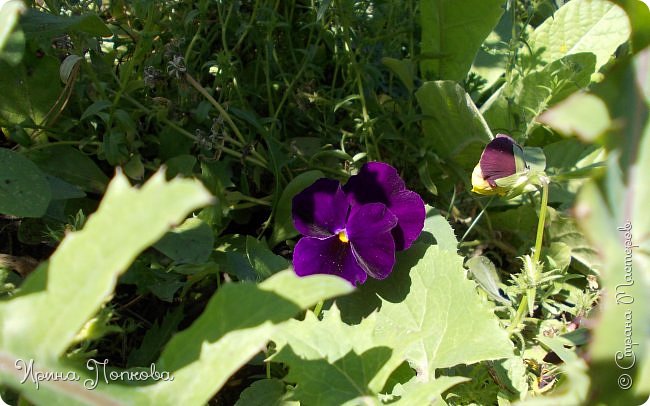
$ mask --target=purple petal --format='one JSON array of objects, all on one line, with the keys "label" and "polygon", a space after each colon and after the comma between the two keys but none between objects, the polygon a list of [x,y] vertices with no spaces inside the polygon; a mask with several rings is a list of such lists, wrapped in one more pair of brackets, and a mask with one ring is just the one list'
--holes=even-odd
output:
[{"label": "purple petal", "polygon": [[419,236],[423,229],[426,214],[424,203],[420,196],[416,192],[405,190],[393,195],[391,199],[390,211],[397,217],[398,221],[397,227],[392,230],[392,234],[395,240],[396,251],[408,249]]},{"label": "purple petal", "polygon": [[390,200],[390,196],[396,192],[405,190],[405,186],[396,169],[386,163],[378,162],[369,162],[362,167],[358,174],[351,177],[343,188],[353,204],[382,203],[389,206]]},{"label": "purple petal", "polygon": [[337,235],[324,239],[308,237],[304,237],[298,241],[295,247],[293,257],[293,262],[294,270],[297,275],[302,276],[317,274],[327,274],[336,275],[345,279],[354,285],[364,283],[367,278],[367,274],[357,263],[349,243],[343,243]]},{"label": "purple petal", "polygon": [[489,183],[491,187],[497,187],[495,180],[512,175],[516,172],[516,166],[513,148],[516,143],[511,137],[503,134],[498,134],[486,147],[483,152],[480,159],[480,166],[485,180]]},{"label": "purple petal", "polygon": [[390,273],[395,263],[395,242],[391,233],[397,223],[397,217],[382,203],[370,203],[365,205],[357,205],[352,207],[346,228],[353,254],[361,268],[372,277],[378,279],[385,279]]},{"label": "purple petal", "polygon": [[387,164],[379,162],[371,162],[364,165],[357,175],[351,177],[343,188],[353,204],[365,204],[375,202],[384,203],[398,218],[398,225],[393,231],[397,251],[409,248],[419,235],[423,229],[425,214],[424,203],[418,194],[407,190],[404,182],[399,175],[396,169]]},{"label": "purple petal", "polygon": [[294,226],[301,234],[312,237],[323,238],[329,237],[345,227],[345,222],[349,206],[347,199],[338,181],[330,179],[323,178],[318,180],[313,184],[305,189],[294,197],[292,203],[292,214]]}]

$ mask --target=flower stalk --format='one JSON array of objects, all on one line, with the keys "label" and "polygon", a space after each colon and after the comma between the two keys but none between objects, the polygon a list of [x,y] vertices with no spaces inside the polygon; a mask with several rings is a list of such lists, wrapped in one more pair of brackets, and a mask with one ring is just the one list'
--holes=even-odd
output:
[{"label": "flower stalk", "polygon": [[540,177],[542,189],[542,195],[535,244],[532,261],[528,265],[525,261],[524,268],[529,272],[529,278],[532,283],[532,287],[527,288],[523,295],[516,313],[507,331],[511,335],[521,322],[526,312],[532,313],[534,306],[534,302],[536,294],[536,285],[539,280],[540,273],[539,270],[539,262],[541,254],[545,221],[547,211],[549,187],[549,181],[547,177]]}]

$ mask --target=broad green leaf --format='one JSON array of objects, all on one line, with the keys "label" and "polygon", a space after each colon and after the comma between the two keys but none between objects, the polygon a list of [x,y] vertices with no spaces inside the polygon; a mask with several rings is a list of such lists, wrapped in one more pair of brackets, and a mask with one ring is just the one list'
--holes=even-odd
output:
[{"label": "broad green leaf", "polygon": [[423,145],[431,149],[445,160],[455,161],[465,169],[471,169],[478,161],[483,148],[492,139],[492,134],[485,121],[471,99],[457,83],[450,81],[425,82],[415,94],[421,109],[426,118],[422,121],[424,136]]},{"label": "broad green leaf", "polygon": [[548,229],[548,239],[551,243],[558,242],[566,244],[571,250],[571,256],[576,261],[575,265],[577,269],[586,274],[598,274],[602,267],[601,260],[593,245],[589,243],[577,225],[573,218],[564,216],[552,209],[549,209],[550,225]]},{"label": "broad green leaf", "polygon": [[311,404],[354,405],[358,404],[379,405],[380,403],[375,393],[368,388],[370,381],[390,358],[392,353],[391,349],[387,347],[374,347],[360,354],[350,351],[341,358],[331,361],[321,358],[307,360],[293,352],[290,344],[282,349],[275,359],[288,364],[290,368],[285,380],[298,383],[291,399],[299,400],[304,404]]},{"label": "broad green leaf", "polygon": [[6,62],[12,66],[18,65],[22,60],[25,51],[26,39],[23,31],[18,27],[10,34],[8,39],[6,40],[4,49],[0,53],[0,59]]},{"label": "broad green leaf", "polygon": [[277,379],[263,379],[254,382],[242,392],[235,406],[299,406],[299,402],[288,401],[290,395],[286,393],[286,385],[281,381]]},{"label": "broad green leaf", "polygon": [[420,237],[420,241],[428,245],[437,244],[442,249],[452,252],[456,252],[458,243],[457,239],[452,228],[447,220],[442,216],[438,210],[430,206],[426,205],[426,215],[423,229]]},{"label": "broad green leaf", "polygon": [[179,264],[187,263],[192,264],[197,264],[207,261],[212,251],[214,242],[214,237],[212,229],[205,223],[197,218],[190,218],[183,223],[166,234],[153,246],[158,250]]},{"label": "broad green leaf", "polygon": [[191,155],[184,155],[178,155],[166,161],[165,164],[167,168],[167,175],[169,178],[181,175],[181,176],[190,177],[194,174],[194,168],[197,162],[197,158]]},{"label": "broad green leaf", "polygon": [[[174,336],[164,350],[157,364],[160,369],[174,372],[174,382],[160,382],[142,389],[150,403],[201,404],[208,401],[233,373],[263,348],[271,335],[280,328],[281,324],[306,307],[312,306],[318,301],[350,292],[352,288],[346,281],[334,276],[322,275],[300,278],[290,271],[282,271],[258,285],[246,283],[224,285],[210,301],[202,314],[190,327]],[[122,395],[129,395],[126,390]]]},{"label": "broad green leaf", "polygon": [[42,12],[33,9],[29,9],[22,18],[21,25],[26,34],[33,37],[45,37],[49,38],[66,33],[70,31],[81,31],[92,35],[104,37],[111,36],[112,32],[107,27],[99,16],[93,14],[89,14],[78,16],[58,16],[50,13]]},{"label": "broad green leaf", "polygon": [[20,153],[0,147],[0,161],[2,165],[0,169],[0,213],[21,217],[39,217],[44,214],[51,199],[51,193],[50,186],[46,178],[36,165]]},{"label": "broad green leaf", "polygon": [[650,24],[646,23],[650,20],[650,4],[648,4],[648,0],[612,0],[617,4],[623,8],[626,12],[631,24],[632,34],[631,40],[633,52],[638,52],[650,45]]},{"label": "broad green leaf", "polygon": [[589,177],[599,177],[605,171],[605,150],[595,145],[587,145],[576,139],[572,138],[545,145],[544,152],[547,158],[547,165],[546,172],[551,178],[549,197],[549,202],[560,202],[564,204],[573,204],[577,192]]},{"label": "broad green leaf", "polygon": [[25,10],[25,6],[21,0],[11,0],[2,3],[0,6],[0,56],[3,52],[3,50],[20,16]]},{"label": "broad green leaf", "polygon": [[[491,360],[510,357],[514,351],[508,335],[501,327],[490,306],[477,295],[475,283],[467,279],[462,264],[462,258],[454,253],[432,246],[422,253],[423,246],[410,250],[394,272],[408,272],[404,265],[412,265],[407,258],[415,262],[410,270],[410,291],[403,301],[395,303],[384,300],[377,316],[375,333],[379,340],[402,355],[417,372],[421,380],[426,381],[434,379],[436,369],[450,367],[459,364],[471,364],[485,360]],[[472,330],[471,336],[465,333]],[[415,256],[424,254],[420,259]]]},{"label": "broad green leaf", "polygon": [[[353,301],[338,300],[341,310],[334,306],[319,320],[309,312],[303,321],[293,320],[272,336],[279,352],[273,359],[289,363],[291,382],[297,383],[296,399],[306,402],[315,400],[319,393],[324,397],[318,398],[322,403],[333,404],[365,397],[371,401],[384,386],[391,373],[405,360],[416,371],[420,382],[432,382],[437,369],[450,367],[459,364],[472,364],[478,361],[511,357],[513,349],[507,334],[500,326],[488,303],[481,299],[473,282],[466,279],[460,255],[437,247],[415,244],[411,249],[399,256],[398,265],[389,278],[382,282],[391,287],[386,292],[378,292],[381,302],[379,308],[353,325],[341,322],[341,312],[348,312]],[[328,393],[327,386],[331,379],[319,382],[314,378],[326,373],[330,377],[335,376],[338,392]],[[374,351],[378,359],[372,365],[367,355]],[[365,375],[359,375],[359,369],[363,366],[367,367]],[[345,376],[349,376],[351,382],[343,383]],[[310,372],[306,368],[315,368],[317,372]],[[369,296],[378,291],[369,290]],[[301,390],[303,383],[308,389]]]},{"label": "broad green leaf", "polygon": [[262,280],[281,270],[286,269],[288,265],[287,261],[283,258],[275,254],[268,248],[264,242],[259,241],[252,236],[234,235],[221,237],[217,242],[216,253],[216,260],[221,266],[222,271],[237,276],[238,280],[255,281]]},{"label": "broad green leaf", "polygon": [[388,57],[384,57],[381,61],[386,66],[396,75],[405,86],[409,92],[412,93],[414,89],[415,66],[411,60],[401,60],[393,58]]},{"label": "broad green leaf", "polygon": [[377,395],[392,372],[402,361],[391,349],[380,344],[373,333],[375,326],[375,313],[357,325],[348,325],[342,322],[338,308],[334,306],[325,313],[322,320],[318,320],[313,313],[307,312],[303,321],[293,320],[286,323],[284,328],[273,334],[272,339],[276,344],[277,352],[271,359],[289,364],[290,374],[285,380],[297,383],[297,389],[292,398],[304,403],[339,404],[364,397],[373,403],[378,403]]},{"label": "broad green leaf", "polygon": [[49,175],[44,175],[49,183],[51,191],[52,196],[52,200],[64,200],[68,199],[81,198],[87,195],[79,188],[57,177]]},{"label": "broad green leaf", "polygon": [[530,132],[536,123],[535,118],[549,107],[559,102],[575,92],[587,86],[590,82],[590,78],[594,70],[595,56],[589,53],[581,53],[566,56],[547,65],[537,71],[530,73],[524,77],[515,76],[511,84],[493,94],[494,102],[487,102],[483,109],[485,117],[491,128],[502,128],[512,130],[518,129],[524,132]]},{"label": "broad green leaf", "polygon": [[650,289],[650,221],[647,215],[647,207],[650,191],[642,174],[650,169],[650,124],[648,109],[650,102],[650,75],[647,67],[650,60],[650,47],[631,58],[622,59],[596,91],[599,95],[626,94],[625,100],[607,100],[611,118],[618,124],[608,137],[608,147],[612,149],[609,156],[606,176],[600,185],[592,180],[581,189],[575,209],[579,224],[602,261],[601,279],[604,292],[599,305],[598,325],[594,328],[589,350],[591,360],[589,374],[592,380],[592,392],[602,403],[619,404],[640,404],[650,396],[650,387],[647,383],[647,363],[650,356],[650,343],[648,331],[641,327],[650,325],[650,305],[647,293]]},{"label": "broad green leaf", "polygon": [[573,0],[565,4],[552,16],[534,30],[528,42],[539,60],[549,63],[568,55],[589,52],[593,53],[596,57],[596,72],[607,62],[619,46],[630,37],[630,23],[623,9],[607,0]]},{"label": "broad green leaf", "polygon": [[98,100],[89,106],[88,106],[81,116],[80,120],[82,121],[89,117],[95,115],[112,106],[112,103],[106,100]]},{"label": "broad green leaf", "polygon": [[251,236],[246,236],[246,257],[256,275],[256,280],[263,280],[280,271],[287,268],[288,264],[287,260],[280,256],[273,253],[264,242],[259,241]]},{"label": "broad green leaf", "polygon": [[[350,292],[353,288],[345,281],[335,276],[321,275],[299,278],[289,271],[283,271],[260,284],[242,283],[225,285],[211,298],[205,310],[191,326],[174,336],[165,348],[156,365],[158,371],[168,371],[174,376],[173,381],[162,380],[152,384],[139,386],[123,385],[118,381],[112,381],[107,385],[102,380],[94,390],[87,390],[83,385],[85,379],[95,379],[93,372],[62,363],[46,365],[38,370],[46,372],[75,370],[82,378],[79,382],[43,381],[38,391],[33,385],[19,383],[23,374],[14,367],[15,357],[0,350],[0,381],[22,391],[30,401],[40,404],[68,405],[105,404],[204,404],[215,394],[232,374],[263,348],[270,336],[295,314],[319,301]],[[3,334],[7,336],[7,329],[3,329]]]},{"label": "broad green leaf", "polygon": [[294,178],[286,187],[283,191],[278,202],[276,210],[272,235],[268,244],[272,247],[285,240],[295,237],[298,233],[293,225],[291,214],[292,202],[293,197],[312,184],[318,179],[324,177],[323,173],[318,170],[313,170],[301,174]]},{"label": "broad green leaf", "polygon": [[522,254],[530,248],[534,243],[535,236],[538,218],[535,208],[529,205],[524,205],[511,209],[489,214],[493,230],[498,230],[508,236],[510,236],[514,239],[508,239],[513,243],[521,242],[523,248]]},{"label": "broad green leaf", "polygon": [[404,384],[398,384],[393,391],[392,395],[399,396],[399,400],[393,404],[397,406],[426,405],[435,404],[442,401],[441,397],[442,393],[446,391],[453,386],[469,380],[468,378],[456,376],[452,377],[442,376],[428,382],[422,382],[415,378]]},{"label": "broad green leaf", "polygon": [[514,357],[493,362],[490,363],[501,386],[505,386],[509,391],[517,395],[516,398],[523,399],[526,395],[529,388],[527,372],[527,368],[523,358],[515,355]]},{"label": "broad green leaf", "polygon": [[158,239],[168,228],[170,224],[180,222],[187,212],[210,202],[211,197],[196,181],[178,180],[166,183],[162,173],[158,173],[139,189],[131,187],[125,177],[118,172],[108,189],[97,212],[90,216],[82,230],[68,234],[48,261],[47,266],[42,266],[27,279],[23,287],[23,292],[27,293],[0,304],[0,322],[3,333],[0,337],[0,346],[4,350],[25,358],[34,358],[46,363],[51,362],[63,353],[84,324],[112,294],[118,275],[123,272],[139,253]]},{"label": "broad green leaf", "polygon": [[42,124],[47,114],[55,103],[61,90],[61,86],[58,81],[59,69],[59,63],[56,58],[49,56],[44,56],[40,58],[25,55],[22,63],[17,66],[12,66],[0,60],[0,89],[4,89],[0,100],[0,126],[12,126],[27,121],[31,121],[37,124]]},{"label": "broad green leaf", "polygon": [[486,37],[478,51],[472,65],[470,73],[474,73],[479,75],[486,80],[484,87],[489,88],[504,74],[509,53],[508,46],[512,36],[513,12],[513,7],[502,15],[497,25],[491,33]]},{"label": "broad green leaf", "polygon": [[183,310],[183,306],[179,306],[166,314],[161,322],[156,321],[145,334],[139,347],[135,348],[129,354],[127,363],[128,367],[138,366],[147,367],[151,365],[151,363],[156,361],[165,343],[171,338],[172,334],[176,332],[179,324],[182,320],[184,315]]},{"label": "broad green leaf", "polygon": [[423,58],[420,67],[422,77],[428,80],[446,79],[459,82],[464,80],[478,50],[481,44],[496,25],[503,13],[503,0],[468,0],[461,2],[449,0],[421,0],[420,5],[420,14],[422,31],[421,36],[421,53]]},{"label": "broad green leaf", "polygon": [[538,122],[549,126],[555,130],[566,136],[575,135],[585,142],[593,142],[601,135],[610,128],[612,124],[606,104],[599,97],[586,93],[577,93],[546,111],[537,118]]},{"label": "broad green leaf", "polygon": [[44,171],[80,187],[84,191],[99,193],[103,192],[108,182],[108,178],[101,170],[94,161],[78,149],[67,146],[48,146],[48,147],[28,152],[28,157],[33,161]]}]

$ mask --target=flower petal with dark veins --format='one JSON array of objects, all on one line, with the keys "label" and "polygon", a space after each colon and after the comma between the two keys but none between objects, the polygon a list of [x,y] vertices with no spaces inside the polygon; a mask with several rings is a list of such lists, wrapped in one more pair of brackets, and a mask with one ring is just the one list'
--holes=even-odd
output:
[{"label": "flower petal with dark veins", "polygon": [[359,266],[370,276],[377,279],[384,279],[390,274],[395,263],[395,242],[391,233],[397,224],[397,217],[382,203],[371,203],[352,207],[346,228],[353,254]]},{"label": "flower petal with dark veins", "polygon": [[348,201],[338,181],[330,179],[323,178],[318,180],[313,184],[305,189],[294,197],[292,203],[292,216],[294,225],[299,232],[307,237],[327,238],[344,228],[349,206]]},{"label": "flower petal with dark veins", "polygon": [[295,273],[299,276],[304,276],[316,274],[329,274],[338,276],[344,278],[354,285],[365,283],[368,275],[358,264],[352,252],[351,244],[342,242],[337,235],[324,239],[308,237],[304,237],[298,241],[295,247],[293,257],[293,264]]}]

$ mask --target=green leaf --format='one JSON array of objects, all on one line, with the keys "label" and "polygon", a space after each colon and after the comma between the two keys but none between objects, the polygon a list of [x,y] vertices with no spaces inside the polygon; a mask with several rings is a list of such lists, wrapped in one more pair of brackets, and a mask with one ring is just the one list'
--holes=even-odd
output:
[{"label": "green leaf", "polygon": [[80,16],[58,16],[50,13],[42,12],[33,9],[29,9],[22,18],[21,25],[27,35],[33,37],[45,37],[49,38],[66,33],[70,31],[78,31],[101,37],[113,36],[111,30],[107,27],[99,16],[92,14],[88,14]]},{"label": "green leaf", "polygon": [[287,268],[288,264],[285,259],[275,254],[262,242],[251,236],[232,235],[221,238],[217,243],[217,261],[221,264],[223,271],[237,276],[240,280],[257,281],[265,279],[277,272]]},{"label": "green leaf", "polygon": [[27,155],[33,161],[44,171],[80,187],[84,191],[99,193],[103,192],[108,182],[108,178],[101,170],[93,160],[76,148],[59,145],[30,151]]},{"label": "green leaf", "polygon": [[293,197],[312,184],[318,179],[324,177],[323,173],[318,170],[313,170],[301,174],[295,177],[286,187],[283,191],[278,202],[276,210],[272,235],[268,244],[272,247],[283,241],[294,237],[298,234],[293,225],[291,213],[292,202]]},{"label": "green leaf", "polygon": [[[407,252],[394,272],[407,272],[407,266],[416,261],[410,270],[410,291],[403,301],[395,303],[383,300],[381,308],[377,315],[376,330],[379,340],[401,354],[418,373],[419,380],[426,381],[434,379],[436,369],[449,367],[459,364],[471,364],[481,361],[510,357],[514,351],[508,335],[500,326],[498,320],[489,305],[481,300],[476,291],[476,285],[465,277],[461,257],[454,253],[431,246],[422,253],[424,247],[420,246]],[[459,348],[457,337],[463,337],[463,345]],[[465,333],[472,330],[471,336]]]},{"label": "green leaf", "polygon": [[154,244],[155,248],[179,264],[189,263],[190,264],[198,264],[207,261],[212,251],[214,243],[214,237],[211,227],[198,218],[189,218],[184,223],[165,234],[161,240]]},{"label": "green leaf", "polygon": [[256,280],[262,280],[288,267],[288,262],[282,257],[273,253],[266,244],[258,240],[251,236],[246,236],[246,256],[250,264],[256,275]]},{"label": "green leaf", "polygon": [[52,200],[63,200],[70,199],[81,198],[86,196],[86,194],[76,186],[64,181],[57,177],[49,175],[44,175],[49,183],[52,195]]},{"label": "green leaf", "polygon": [[291,346],[287,346],[274,358],[291,366],[288,374],[284,379],[290,382],[299,382],[291,399],[296,399],[305,404],[330,404],[334,405],[353,404],[379,404],[376,394],[368,389],[368,384],[382,366],[391,356],[391,349],[387,347],[378,347],[372,348],[360,354],[350,351],[342,357],[333,361],[321,359],[306,360],[293,352]]},{"label": "green leaf", "polygon": [[471,99],[459,85],[450,81],[425,82],[415,94],[419,105],[426,118],[422,121],[425,140],[423,144],[446,160],[453,160],[466,169],[471,169],[478,161],[484,147],[492,138],[492,134],[485,121]]},{"label": "green leaf", "polygon": [[591,94],[583,93],[577,93],[568,98],[540,115],[537,120],[541,123],[549,126],[560,133],[566,136],[574,135],[587,142],[593,142],[601,135],[610,128],[612,124],[606,104],[598,97]]},{"label": "green leaf", "polygon": [[412,93],[414,89],[415,66],[412,61],[408,59],[402,60],[397,59],[388,57],[385,57],[380,61],[391,70],[391,72],[395,74],[405,86],[410,93]]},{"label": "green leaf", "polygon": [[156,321],[153,325],[145,334],[139,347],[129,353],[127,365],[130,367],[137,366],[149,367],[157,359],[165,343],[171,338],[172,334],[176,332],[179,324],[183,318],[183,307],[179,306],[166,314],[161,322]]},{"label": "green leaf", "polygon": [[477,256],[467,260],[465,266],[468,268],[474,279],[486,292],[492,299],[505,304],[510,303],[506,299],[502,297],[499,291],[499,286],[501,282],[495,267],[493,263],[486,256]]},{"label": "green leaf", "polygon": [[421,0],[420,5],[420,11],[422,32],[421,53],[423,57],[420,67],[422,77],[428,80],[445,79],[459,82],[464,80],[478,50],[481,44],[496,25],[503,12],[503,0],[467,0],[460,2],[449,0]]},{"label": "green leaf", "polygon": [[398,384],[394,389],[392,395],[401,397],[398,401],[392,404],[399,406],[422,405],[428,405],[435,404],[442,401],[441,397],[442,393],[446,391],[453,386],[469,380],[470,379],[456,376],[452,377],[442,376],[434,380],[427,382],[422,382],[415,378],[404,384]]},{"label": "green leaf", "polygon": [[0,60],[0,88],[4,90],[0,102],[0,126],[12,126],[27,121],[31,121],[37,124],[42,124],[47,114],[54,104],[59,96],[61,89],[58,79],[59,73],[59,63],[56,58],[49,56],[38,58],[26,55],[22,63],[17,66],[12,66]]},{"label": "green leaf", "polygon": [[[82,230],[68,234],[51,257],[47,266],[42,266],[27,279],[23,287],[25,294],[0,304],[0,322],[3,331],[9,331],[7,326],[11,326],[11,334],[4,334],[0,339],[0,348],[25,358],[35,358],[44,363],[52,361],[63,353],[84,324],[112,294],[118,274],[123,272],[139,253],[159,238],[171,224],[181,221],[187,212],[210,202],[211,197],[196,181],[178,180],[166,183],[162,173],[158,173],[139,189],[131,187],[125,177],[119,172],[109,186],[97,212],[90,216]],[[47,277],[47,285],[42,284]]]},{"label": "green leaf", "polygon": [[[519,242],[524,246],[534,244],[534,241],[538,219],[537,214],[534,208],[528,205],[524,205],[516,208],[489,214],[493,229],[499,230],[509,236],[513,237],[515,242]],[[525,252],[529,249],[525,247]]]},{"label": "green leaf", "polygon": [[430,245],[437,244],[442,249],[456,253],[458,242],[453,230],[448,221],[442,216],[438,210],[430,206],[426,205],[426,215],[423,230],[419,240],[422,242]]},{"label": "green leaf", "polygon": [[0,162],[2,162],[2,169],[0,173],[0,213],[21,217],[39,217],[44,214],[51,200],[51,193],[50,186],[44,175],[34,163],[21,154],[5,148],[0,148]]},{"label": "green leaf", "polygon": [[271,359],[289,364],[290,372],[286,381],[297,383],[297,389],[292,398],[304,403],[319,404],[339,404],[363,397],[377,401],[377,393],[384,385],[390,374],[402,361],[399,356],[393,356],[389,347],[379,345],[373,333],[375,326],[375,313],[357,325],[348,325],[342,322],[338,308],[334,306],[325,313],[322,320],[318,320],[312,312],[307,312],[303,321],[293,320],[287,322],[283,329],[279,330],[271,337],[276,344],[277,352]]},{"label": "green leaf", "polygon": [[26,9],[22,1],[18,0],[10,0],[2,3],[0,7],[0,55],[3,55],[3,50],[8,41],[15,26],[18,21],[20,16]]},{"label": "green leaf", "polygon": [[112,106],[112,102],[105,100],[98,100],[88,106],[81,116],[80,120],[82,121],[89,117],[95,115]]},{"label": "green leaf", "polygon": [[623,9],[609,1],[601,0],[574,0],[567,3],[537,28],[530,36],[529,43],[536,57],[545,62],[550,63],[567,55],[590,52],[596,55],[596,63],[595,68],[597,72],[606,63],[620,45],[630,37],[630,23]]},{"label": "green leaf", "polygon": [[[397,266],[389,278],[381,282],[391,287],[386,292],[368,291],[367,296],[380,295],[381,302],[377,309],[353,325],[343,323],[338,309],[335,305],[319,321],[312,313],[307,313],[304,321],[293,320],[272,336],[279,352],[273,359],[289,363],[290,369],[289,381],[297,383],[295,397],[307,403],[318,401],[324,404],[338,404],[365,396],[370,400],[382,389],[391,373],[406,360],[417,372],[419,382],[430,382],[434,380],[436,370],[460,364],[472,364],[478,361],[511,357],[513,349],[507,333],[500,326],[489,304],[483,301],[476,291],[476,285],[465,278],[461,256],[435,246],[426,247],[421,244],[417,244],[399,256]],[[351,301],[338,300],[342,312],[349,312]],[[328,391],[328,385],[336,385],[336,391]],[[463,337],[462,347],[456,337]],[[372,360],[369,354],[375,354],[376,360]],[[363,376],[359,371],[366,368]],[[365,284],[358,293],[367,288]]]},{"label": "green leaf", "polygon": [[598,274],[602,267],[602,262],[598,254],[593,245],[588,242],[584,234],[578,227],[574,219],[570,217],[563,216],[554,210],[549,208],[549,216],[551,220],[548,230],[548,238],[551,243],[559,242],[563,243],[569,247],[571,251],[571,256],[575,261],[574,266],[584,274]]},{"label": "green leaf", "polygon": [[289,395],[286,392],[285,385],[282,381],[275,379],[263,379],[254,382],[242,392],[235,406],[299,406],[299,402],[293,402],[288,400]]},{"label": "green leaf", "polygon": [[573,93],[587,86],[594,71],[595,57],[588,52],[566,56],[545,66],[541,70],[532,72],[522,78],[517,76],[510,85],[493,95],[497,99],[490,103],[486,103],[484,110],[485,117],[492,128],[499,128],[518,129],[528,133],[536,123],[535,118],[549,107],[561,101]]},{"label": "green leaf", "polygon": [[[600,302],[601,311],[589,347],[592,388],[596,388],[599,402],[610,404],[640,404],[650,396],[647,373],[650,356],[650,338],[641,326],[650,326],[650,304],[647,293],[650,289],[650,221],[647,215],[647,208],[650,192],[643,174],[650,170],[650,124],[648,108],[650,104],[650,78],[647,67],[650,60],[650,47],[631,58],[622,59],[596,91],[601,96],[606,95],[610,116],[619,124],[608,135],[608,146],[611,150],[608,158],[606,176],[600,184],[591,179],[580,191],[575,208],[576,217],[585,236],[595,249],[602,264],[601,277],[603,292]],[[625,98],[610,98],[616,94],[624,94]]]},{"label": "green leaf", "polygon": [[166,161],[165,164],[167,167],[167,176],[170,178],[180,175],[187,177],[191,177],[194,172],[194,167],[196,166],[197,160],[193,155],[178,155]]},{"label": "green leaf", "polygon": [[513,7],[502,15],[497,25],[482,43],[472,64],[470,73],[474,73],[479,75],[486,80],[485,88],[488,89],[504,74],[509,53],[508,46],[512,36],[513,13],[514,9]]},{"label": "green leaf", "polygon": [[625,10],[630,20],[632,31],[632,37],[631,39],[633,52],[638,52],[650,45],[650,24],[646,23],[650,20],[650,7],[648,4],[647,0],[612,0]]},{"label": "green leaf", "polygon": [[3,51],[0,51],[0,60],[3,60],[9,64],[15,66],[19,64],[22,60],[25,50],[26,41],[24,33],[21,28],[17,28],[11,33],[6,41],[5,47]]},{"label": "green leaf", "polygon": [[321,275],[299,278],[289,270],[277,274],[258,285],[247,283],[230,284],[223,286],[211,300],[202,314],[190,327],[175,335],[165,349],[157,364],[161,370],[174,371],[174,382],[160,382],[144,389],[152,403],[203,404],[224,384],[228,377],[259,351],[273,333],[279,329],[281,323],[292,317],[302,309],[313,305],[318,301],[350,292],[352,288],[347,282],[335,276]]}]

